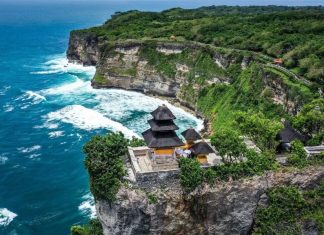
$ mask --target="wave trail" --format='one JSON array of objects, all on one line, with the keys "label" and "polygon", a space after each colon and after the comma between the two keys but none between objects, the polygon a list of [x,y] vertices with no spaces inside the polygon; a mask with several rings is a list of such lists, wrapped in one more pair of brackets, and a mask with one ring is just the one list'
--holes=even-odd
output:
[{"label": "wave trail", "polygon": [[57,111],[50,113],[46,115],[49,122],[54,121],[59,121],[71,124],[76,127],[82,129],[87,130],[102,129],[108,129],[114,131],[118,131],[122,132],[125,136],[129,138],[133,136],[138,137],[138,135],[131,130],[124,126],[120,123],[112,120],[106,117],[102,114],[97,111],[90,109],[80,105],[69,105]]}]

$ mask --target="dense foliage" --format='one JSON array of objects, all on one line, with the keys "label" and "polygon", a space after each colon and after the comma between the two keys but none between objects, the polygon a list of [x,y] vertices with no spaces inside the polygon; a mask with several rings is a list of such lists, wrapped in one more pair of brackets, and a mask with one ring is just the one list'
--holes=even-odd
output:
[{"label": "dense foliage", "polygon": [[90,176],[90,189],[96,200],[105,200],[111,202],[116,199],[116,195],[123,181],[123,178],[126,174],[126,172],[122,158],[125,154],[127,149],[128,141],[124,137],[122,133],[114,133],[103,136],[94,136],[89,142],[85,144],[84,151],[86,155],[85,164]]},{"label": "dense foliage", "polygon": [[291,142],[291,152],[287,159],[289,164],[301,168],[307,165],[307,153],[305,152],[303,144],[300,141],[296,140]]},{"label": "dense foliage", "polygon": [[125,39],[150,39],[169,40],[170,36],[174,35],[178,41],[186,40],[203,42],[221,47],[232,48],[260,52],[273,57],[280,57],[284,58],[284,64],[299,74],[319,83],[323,83],[324,73],[323,61],[324,57],[324,11],[323,7],[278,7],[274,6],[262,7],[238,7],[214,6],[212,7],[204,7],[193,10],[188,10],[177,8],[164,11],[160,13],[148,12],[131,11],[123,13],[118,12],[102,26],[82,31],[85,33],[93,33],[102,38],[106,38],[111,41]]},{"label": "dense foliage", "polygon": [[219,166],[214,167],[215,177],[221,180],[226,180],[231,177],[233,179],[238,179],[243,177],[252,176],[257,174],[261,174],[265,171],[275,169],[277,165],[273,155],[266,152],[259,154],[253,150],[247,148],[241,137],[234,132],[230,130],[223,130],[220,132],[215,134],[211,139],[211,143],[215,146],[223,160],[224,164]]},{"label": "dense foliage", "polygon": [[314,189],[305,191],[304,192],[292,186],[280,187],[269,190],[267,194],[269,198],[268,206],[262,207],[257,210],[253,234],[301,234],[303,223],[312,221],[314,222],[319,233],[317,234],[324,234],[324,186],[323,182],[320,186]]},{"label": "dense foliage", "polygon": [[180,182],[182,186],[187,192],[191,192],[203,183],[207,183],[211,185],[215,183],[216,178],[216,174],[214,170],[210,168],[206,169],[203,169],[197,159],[191,158],[180,158]]},{"label": "dense foliage", "polygon": [[313,137],[313,144],[320,144],[324,139],[324,99],[322,98],[318,98],[320,99],[315,99],[310,103],[304,106],[302,109],[294,119],[293,121],[293,125],[297,128],[303,133],[305,134]]},{"label": "dense foliage", "polygon": [[89,223],[83,226],[77,225],[71,227],[71,235],[103,235],[103,231],[102,226],[98,219],[93,219],[89,221]]},{"label": "dense foliage", "polygon": [[279,121],[273,120],[267,118],[261,113],[247,113],[239,112],[237,116],[236,120],[239,126],[243,133],[245,133],[263,149],[265,150],[267,149],[274,150],[278,144],[276,137],[279,131],[283,128],[283,124]]}]

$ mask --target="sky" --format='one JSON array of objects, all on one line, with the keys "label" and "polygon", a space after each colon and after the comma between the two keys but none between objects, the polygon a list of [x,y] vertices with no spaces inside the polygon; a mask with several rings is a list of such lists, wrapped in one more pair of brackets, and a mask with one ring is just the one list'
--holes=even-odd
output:
[{"label": "sky", "polygon": [[125,4],[132,3],[141,2],[141,3],[145,2],[154,4],[157,2],[172,2],[174,6],[178,2],[180,4],[184,2],[190,6],[190,5],[194,7],[201,5],[288,5],[292,6],[319,5],[324,5],[324,0],[284,0],[286,1],[280,0],[1,0],[0,4],[12,4],[14,5],[29,4],[79,4],[84,3],[82,4],[93,3],[101,3],[112,4],[116,3],[120,4],[124,2]]}]

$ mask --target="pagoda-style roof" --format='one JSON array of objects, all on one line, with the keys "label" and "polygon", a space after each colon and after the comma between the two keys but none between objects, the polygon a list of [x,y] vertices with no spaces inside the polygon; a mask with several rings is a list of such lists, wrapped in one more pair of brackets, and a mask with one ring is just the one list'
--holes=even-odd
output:
[{"label": "pagoda-style roof", "polygon": [[152,112],[151,113],[152,117],[153,115],[154,120],[160,120],[158,121],[168,120],[172,120],[176,118],[173,114],[168,107],[163,104],[163,105],[158,107],[157,109]]},{"label": "pagoda-style roof", "polygon": [[292,127],[288,121],[285,121],[284,124],[284,128],[278,133],[277,138],[279,140],[284,143],[289,143],[294,140],[299,140],[303,142],[306,142],[308,138],[308,137],[301,134]]},{"label": "pagoda-style roof", "polygon": [[153,148],[159,148],[176,147],[183,146],[184,144],[174,131],[162,132],[156,132],[149,129],[142,133],[143,136],[146,143],[148,147]]},{"label": "pagoda-style roof", "polygon": [[195,144],[191,147],[192,152],[196,155],[206,155],[212,153],[214,153],[214,151],[211,147],[210,145],[205,142],[199,142]]},{"label": "pagoda-style roof", "polygon": [[186,130],[181,133],[182,136],[188,141],[195,141],[201,139],[202,139],[202,138],[198,132],[193,128],[190,128]]},{"label": "pagoda-style roof", "polygon": [[179,129],[177,125],[171,120],[159,121],[152,119],[148,121],[149,125],[151,126],[151,130],[154,131],[172,131],[177,130]]}]

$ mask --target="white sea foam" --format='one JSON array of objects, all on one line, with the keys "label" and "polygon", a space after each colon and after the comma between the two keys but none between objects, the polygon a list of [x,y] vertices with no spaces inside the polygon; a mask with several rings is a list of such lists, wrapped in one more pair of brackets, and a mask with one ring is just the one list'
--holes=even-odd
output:
[{"label": "white sea foam", "polygon": [[38,150],[42,148],[41,147],[40,145],[35,145],[33,146],[28,148],[20,147],[16,149],[21,153],[30,153]]},{"label": "white sea foam", "polygon": [[67,83],[66,83],[62,85],[44,90],[41,91],[41,94],[48,95],[62,95],[74,93],[80,93],[80,92],[84,93],[87,88],[87,87],[91,86],[89,81],[86,82],[78,78],[73,82]]},{"label": "white sea foam", "polygon": [[0,96],[2,96],[6,94],[7,92],[11,87],[12,86],[5,86],[1,88],[0,89]]},{"label": "white sea foam", "polygon": [[52,112],[47,115],[47,122],[55,121],[59,121],[58,120],[62,122],[71,124],[78,128],[86,130],[100,129],[103,128],[115,131],[120,131],[126,135],[124,136],[130,137],[134,136],[138,137],[138,135],[131,130],[124,126],[120,123],[112,120],[106,117],[102,114],[94,110],[86,108],[80,105],[71,105],[63,108],[55,112]]},{"label": "white sea foam", "polygon": [[32,105],[38,104],[44,101],[46,101],[46,98],[42,95],[41,95],[36,92],[30,91],[26,91],[24,94],[15,99],[17,101],[23,102],[22,103],[20,106],[21,109],[26,109]]},{"label": "white sea foam", "polygon": [[0,165],[5,165],[8,160],[8,157],[2,156],[0,154]]},{"label": "white sea foam", "polygon": [[[30,159],[37,159],[40,155],[41,157],[41,154],[35,153],[36,154],[32,154],[27,157]],[[38,158],[38,160],[39,160],[39,159]]]},{"label": "white sea foam", "polygon": [[93,196],[90,194],[88,194],[82,197],[82,198],[84,201],[80,204],[78,208],[81,212],[83,214],[87,215],[91,218],[96,218],[96,215],[95,204]]},{"label": "white sea foam", "polygon": [[6,226],[10,224],[14,219],[16,216],[17,218],[17,214],[14,213],[10,211],[6,208],[0,208],[0,226]]},{"label": "white sea foam", "polygon": [[[163,100],[147,96],[140,93],[115,89],[92,89],[90,80],[95,72],[95,67],[85,67],[81,65],[68,63],[66,57],[57,57],[49,61],[43,65],[47,72],[52,72],[54,71],[73,74],[74,80],[55,87],[39,91],[39,94],[50,99],[53,95],[57,96],[60,95],[60,99],[54,98],[57,100],[69,102],[71,105],[57,111],[50,113],[46,116],[47,120],[45,125],[57,124],[57,121],[72,124],[81,129],[89,130],[103,128],[115,131],[121,131],[129,136],[144,131],[148,126],[147,121],[150,117],[149,113],[163,103],[167,105],[174,113],[177,118],[176,122],[179,126],[181,131],[191,126],[200,131],[203,127],[203,121],[197,118],[193,115],[180,108],[178,108]],[[72,105],[83,103],[87,104],[89,95],[91,95],[91,110],[80,105]],[[82,73],[86,73],[89,80],[83,80],[78,77]],[[111,120],[117,120],[126,124],[128,128],[119,123]],[[99,104],[94,107],[93,104]]]},{"label": "white sea foam", "polygon": [[8,103],[4,105],[3,104],[3,108],[4,112],[10,112],[14,110],[14,106]]},{"label": "white sea foam", "polygon": [[49,132],[48,134],[50,138],[55,138],[59,137],[64,136],[64,131],[52,131],[54,132]]},{"label": "white sea foam", "polygon": [[84,66],[80,64],[72,63],[71,64],[65,56],[65,54],[61,54],[63,55],[57,55],[51,58],[48,62],[44,63],[41,67],[42,71],[35,71],[30,73],[33,74],[39,74],[43,75],[45,74],[66,73],[85,73],[93,75],[95,71],[95,67],[93,66]]}]

